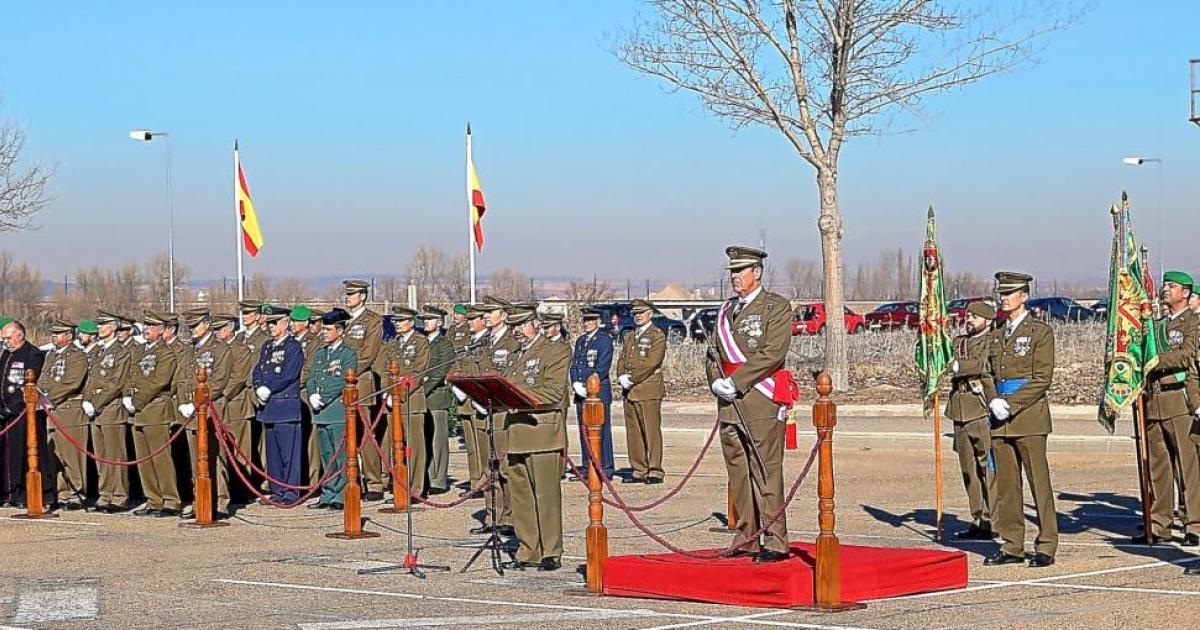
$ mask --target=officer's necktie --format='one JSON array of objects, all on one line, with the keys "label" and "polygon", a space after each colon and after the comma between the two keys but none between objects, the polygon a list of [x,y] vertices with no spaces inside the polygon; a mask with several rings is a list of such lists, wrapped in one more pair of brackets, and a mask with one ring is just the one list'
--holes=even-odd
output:
[{"label": "officer's necktie", "polygon": [[740,298],[735,304],[732,310],[732,314],[731,319],[736,319],[744,306],[744,303]]}]

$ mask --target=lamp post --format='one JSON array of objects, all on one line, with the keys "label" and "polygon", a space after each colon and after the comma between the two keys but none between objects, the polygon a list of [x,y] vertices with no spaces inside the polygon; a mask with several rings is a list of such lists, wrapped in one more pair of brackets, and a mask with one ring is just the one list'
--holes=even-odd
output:
[{"label": "lamp post", "polygon": [[1157,166],[1158,239],[1158,258],[1160,266],[1159,271],[1159,276],[1161,276],[1165,269],[1163,198],[1163,175],[1162,170],[1163,160],[1159,158],[1131,157],[1127,157],[1122,160],[1124,164],[1135,166],[1141,166],[1151,162]]},{"label": "lamp post", "polygon": [[165,150],[168,227],[168,311],[175,312],[175,288],[174,265],[173,236],[173,204],[171,162],[171,152],[168,132],[163,131],[133,130],[129,134],[130,139],[141,142],[150,142],[157,138],[163,138]]}]

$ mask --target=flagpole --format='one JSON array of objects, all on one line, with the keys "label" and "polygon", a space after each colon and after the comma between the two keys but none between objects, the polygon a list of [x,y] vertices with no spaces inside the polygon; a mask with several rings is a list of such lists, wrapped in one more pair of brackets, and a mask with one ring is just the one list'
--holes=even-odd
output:
[{"label": "flagpole", "polygon": [[[241,214],[239,206],[239,188],[240,184],[238,174],[240,162],[238,144],[235,138],[233,178],[234,182],[234,216],[237,283],[237,298],[240,303],[244,298],[243,275],[243,256]],[[241,315],[239,306],[239,323],[241,323]]]},{"label": "flagpole", "polygon": [[943,539],[943,488],[942,465],[942,452],[940,444],[941,434],[941,417],[939,401],[940,388],[933,393],[934,442],[935,454],[935,487],[936,509],[936,536],[935,541],[940,543]]},{"label": "flagpole", "polygon": [[472,141],[470,124],[468,121],[466,136],[466,166],[465,170],[466,186],[466,196],[468,203],[468,243],[470,286],[470,303],[476,303],[476,273],[474,231],[474,213],[472,197],[472,184],[470,174],[470,170],[472,162]]}]

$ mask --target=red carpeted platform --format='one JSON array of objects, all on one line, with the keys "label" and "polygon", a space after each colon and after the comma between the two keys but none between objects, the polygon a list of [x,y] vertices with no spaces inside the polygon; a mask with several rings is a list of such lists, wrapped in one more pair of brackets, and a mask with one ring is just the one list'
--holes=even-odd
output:
[{"label": "red carpeted platform", "polygon": [[[791,559],[775,563],[753,564],[748,557],[725,559],[695,559],[676,554],[610,557],[606,563],[604,591],[607,595],[696,601],[746,606],[781,608],[812,605],[814,598],[814,544],[791,543]],[[963,552],[841,545],[842,598],[846,603],[966,587],[968,579],[966,556]]]}]

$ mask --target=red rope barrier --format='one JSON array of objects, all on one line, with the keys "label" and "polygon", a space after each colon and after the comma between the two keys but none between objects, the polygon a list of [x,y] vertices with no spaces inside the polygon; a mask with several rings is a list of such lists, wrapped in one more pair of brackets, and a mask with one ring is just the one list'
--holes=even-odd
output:
[{"label": "red rope barrier", "polygon": [[185,430],[191,424],[192,418],[179,427],[168,439],[164,444],[142,458],[134,460],[113,460],[105,458],[87,449],[86,444],[82,443],[73,436],[70,431],[66,431],[52,411],[43,407],[48,419],[60,432],[73,447],[97,462],[102,464],[121,467],[132,467],[150,461],[168,449],[171,445]]},{"label": "red rope barrier", "polygon": [[2,437],[21,422],[25,421],[25,408],[23,407],[20,413],[16,415],[13,421],[6,426],[2,429],[0,429],[0,437]]},{"label": "red rope barrier", "polygon": [[[210,412],[215,427],[221,436],[229,440],[229,449],[237,456],[238,460],[252,472],[275,484],[290,490],[307,491],[316,488],[318,489],[333,476],[320,480],[316,484],[302,485],[293,485],[271,477],[267,472],[255,465],[251,458],[244,453],[236,443],[236,439],[222,421],[216,409],[210,405]],[[344,436],[335,452],[334,459],[340,455],[345,445]]]}]

